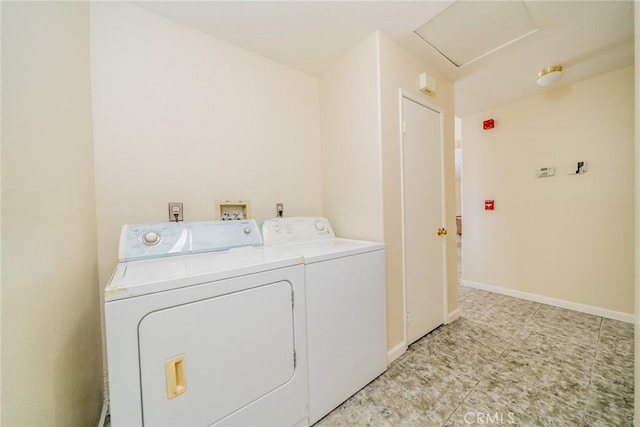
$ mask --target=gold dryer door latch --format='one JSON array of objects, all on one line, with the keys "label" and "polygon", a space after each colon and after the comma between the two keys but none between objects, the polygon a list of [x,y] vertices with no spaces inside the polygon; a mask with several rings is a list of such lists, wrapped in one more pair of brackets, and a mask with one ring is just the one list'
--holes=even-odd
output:
[{"label": "gold dryer door latch", "polygon": [[184,369],[184,355],[180,355],[165,362],[166,385],[167,389],[167,398],[172,399],[186,392],[186,385]]},{"label": "gold dryer door latch", "polygon": [[447,230],[444,228],[438,228],[437,233],[438,236],[447,235]]}]

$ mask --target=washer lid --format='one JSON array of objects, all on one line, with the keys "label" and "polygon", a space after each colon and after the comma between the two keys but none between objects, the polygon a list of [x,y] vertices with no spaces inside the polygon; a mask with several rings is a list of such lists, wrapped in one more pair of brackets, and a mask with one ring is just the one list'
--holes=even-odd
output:
[{"label": "washer lid", "polygon": [[302,242],[288,243],[265,247],[264,250],[271,256],[300,256],[304,258],[304,263],[309,264],[337,258],[360,254],[374,251],[383,250],[386,246],[382,243],[356,240],[337,238]]},{"label": "washer lid", "polygon": [[223,251],[123,262],[119,263],[104,291],[105,301],[111,301],[196,285],[229,278],[251,274],[301,264],[303,259],[290,253],[267,253],[261,248],[238,248]]}]

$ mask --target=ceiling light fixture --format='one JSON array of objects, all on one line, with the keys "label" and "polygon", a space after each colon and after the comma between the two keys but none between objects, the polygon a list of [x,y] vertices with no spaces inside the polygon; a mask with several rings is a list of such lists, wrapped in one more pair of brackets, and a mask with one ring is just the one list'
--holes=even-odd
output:
[{"label": "ceiling light fixture", "polygon": [[562,74],[563,66],[559,65],[548,67],[538,73],[537,85],[542,86],[548,86],[554,83],[561,78]]}]

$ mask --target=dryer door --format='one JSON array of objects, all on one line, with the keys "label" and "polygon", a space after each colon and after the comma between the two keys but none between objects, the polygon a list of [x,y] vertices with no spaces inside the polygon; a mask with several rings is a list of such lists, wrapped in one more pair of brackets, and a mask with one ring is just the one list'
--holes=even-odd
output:
[{"label": "dryer door", "polygon": [[144,424],[148,426],[203,426],[212,424],[287,383],[294,376],[294,339],[291,283],[282,281],[153,312],[141,321],[138,327],[140,358],[141,388]]}]

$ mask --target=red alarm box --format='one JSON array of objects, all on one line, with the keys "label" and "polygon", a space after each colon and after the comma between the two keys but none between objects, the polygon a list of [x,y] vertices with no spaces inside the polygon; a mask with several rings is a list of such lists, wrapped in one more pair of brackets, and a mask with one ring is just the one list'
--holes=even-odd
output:
[{"label": "red alarm box", "polygon": [[494,200],[485,200],[485,206],[484,204],[485,210],[494,210],[495,204]]},{"label": "red alarm box", "polygon": [[493,129],[495,125],[494,120],[495,119],[488,119],[484,121],[483,122],[483,128],[484,130]]}]

